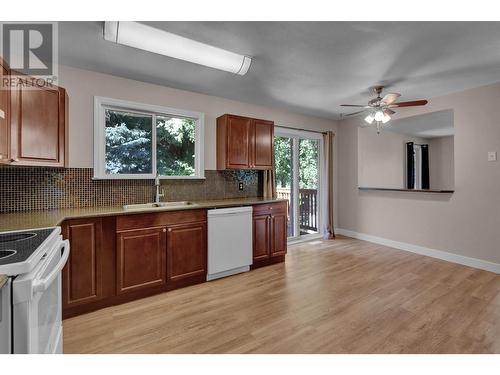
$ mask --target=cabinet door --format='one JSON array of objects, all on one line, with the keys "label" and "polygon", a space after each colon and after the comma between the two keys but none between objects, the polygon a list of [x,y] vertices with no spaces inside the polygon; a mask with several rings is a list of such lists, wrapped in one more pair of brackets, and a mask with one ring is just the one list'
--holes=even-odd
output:
[{"label": "cabinet door", "polygon": [[260,260],[269,258],[270,254],[271,246],[271,224],[270,215],[259,215],[253,217],[253,258],[254,262]]},{"label": "cabinet door", "polygon": [[[10,90],[0,87],[0,163],[9,163],[10,161],[9,148],[10,140],[10,122],[9,118],[10,110]],[[9,73],[7,67],[3,65],[1,58],[0,61],[0,82],[3,82],[3,79],[8,77]]]},{"label": "cabinet door", "polygon": [[103,265],[102,242],[102,233],[101,218],[92,219],[70,220],[63,225],[63,236],[70,241],[70,255],[68,261],[63,270],[63,308],[75,306],[94,302],[102,298],[103,294]]},{"label": "cabinet door", "polygon": [[199,275],[206,275],[207,271],[207,226],[205,222],[169,226],[167,230],[167,238],[168,274],[169,280],[175,281]]},{"label": "cabinet door", "polygon": [[251,127],[252,119],[228,116],[227,121],[227,138],[226,145],[227,149],[226,158],[226,168],[245,169],[250,167],[250,147]]},{"label": "cabinet door", "polygon": [[253,161],[251,166],[256,169],[272,169],[274,155],[273,151],[274,141],[274,123],[270,121],[258,120],[253,120],[253,134],[252,141],[253,139],[252,157]]},{"label": "cabinet door", "polygon": [[271,256],[276,256],[285,255],[287,251],[287,215],[284,213],[279,213],[271,215],[272,229],[272,241]]},{"label": "cabinet door", "polygon": [[156,227],[133,230],[130,230],[117,233],[117,262],[116,266],[117,290],[117,294],[122,294],[159,286],[166,284],[166,231],[165,227]]},{"label": "cabinet door", "polygon": [[13,160],[13,164],[26,165],[55,166],[64,166],[65,162],[66,142],[66,94],[64,89],[55,87],[49,88],[42,88],[25,85],[20,85],[11,92],[12,105],[11,120],[12,125],[11,144],[11,152]]}]

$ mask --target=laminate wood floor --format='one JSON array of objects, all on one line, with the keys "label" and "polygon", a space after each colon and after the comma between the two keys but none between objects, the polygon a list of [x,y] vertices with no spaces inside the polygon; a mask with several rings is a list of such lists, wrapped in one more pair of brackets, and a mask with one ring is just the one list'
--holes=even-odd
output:
[{"label": "laminate wood floor", "polygon": [[69,353],[500,353],[500,275],[349,238],[342,237],[333,241],[315,241],[289,247],[286,263],[259,269],[246,273],[166,293],[69,319],[64,321],[64,352]]}]

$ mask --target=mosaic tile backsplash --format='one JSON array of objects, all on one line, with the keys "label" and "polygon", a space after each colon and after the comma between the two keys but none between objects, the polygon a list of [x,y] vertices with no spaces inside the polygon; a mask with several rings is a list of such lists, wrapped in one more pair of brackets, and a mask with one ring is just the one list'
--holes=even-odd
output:
[{"label": "mosaic tile backsplash", "polygon": [[[92,180],[93,168],[51,168],[29,167],[0,167],[0,212],[10,212],[49,209],[103,206],[117,206],[127,204],[154,202],[155,191],[154,180]],[[162,180],[162,186],[166,195],[163,200],[173,201],[186,200],[204,200],[252,197],[262,196],[262,173],[257,171],[223,171],[205,170],[205,180]],[[238,185],[240,181],[244,183],[244,190],[239,192]]]}]

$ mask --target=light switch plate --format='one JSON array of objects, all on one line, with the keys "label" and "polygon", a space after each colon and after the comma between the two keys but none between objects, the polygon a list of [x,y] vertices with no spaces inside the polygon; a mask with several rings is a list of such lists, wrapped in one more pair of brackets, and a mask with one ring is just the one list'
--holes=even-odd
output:
[{"label": "light switch plate", "polygon": [[497,161],[497,152],[495,151],[489,151],[488,154],[488,161]]}]

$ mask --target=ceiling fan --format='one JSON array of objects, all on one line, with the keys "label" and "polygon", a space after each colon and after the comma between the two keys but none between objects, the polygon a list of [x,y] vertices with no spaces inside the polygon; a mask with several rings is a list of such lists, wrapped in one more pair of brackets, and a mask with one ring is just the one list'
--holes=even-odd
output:
[{"label": "ceiling fan", "polygon": [[343,115],[343,117],[354,116],[366,113],[365,122],[371,125],[375,122],[377,129],[377,133],[379,133],[382,125],[391,120],[391,115],[397,113],[392,108],[420,106],[426,105],[429,101],[425,100],[420,100],[401,102],[395,102],[402,95],[398,93],[389,93],[382,97],[380,96],[385,86],[375,86],[372,90],[378,96],[370,100],[367,105],[347,104],[342,104],[343,107],[358,107],[363,109],[359,111]]}]

